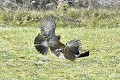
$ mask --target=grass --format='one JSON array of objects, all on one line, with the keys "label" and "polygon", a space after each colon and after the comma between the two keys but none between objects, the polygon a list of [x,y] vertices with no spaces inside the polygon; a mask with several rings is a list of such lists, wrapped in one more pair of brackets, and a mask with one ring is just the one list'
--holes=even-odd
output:
[{"label": "grass", "polygon": [[[83,9],[77,10],[73,9],[69,9],[66,13],[61,13],[58,11],[29,11],[23,10],[13,11],[2,10],[0,14],[0,80],[119,80],[120,78],[120,23],[119,25],[120,19],[120,11],[118,10],[89,10]],[[82,45],[83,49],[88,50],[90,51],[90,55],[89,57],[77,59],[74,63],[68,60],[60,58],[58,58],[53,54],[49,51],[48,55],[44,56],[40,54],[35,50],[34,45],[34,40],[36,36],[40,31],[38,27],[40,24],[41,19],[46,15],[52,15],[56,17],[57,26],[56,33],[61,35],[61,42],[65,44],[69,41],[73,39],[77,39],[81,40]],[[65,16],[65,18],[71,18],[76,20],[80,20],[81,21],[80,25],[79,23],[71,22],[63,19],[61,18]]]},{"label": "grass", "polygon": [[[72,39],[79,39],[81,40],[83,49],[90,50],[90,56],[85,58],[82,58],[78,59],[74,62],[69,61],[69,60],[58,58],[53,54],[49,51],[48,55],[44,56],[40,54],[35,50],[34,45],[34,39],[39,32],[39,28],[31,27],[14,27],[16,28],[10,27],[0,27],[0,80],[119,80],[120,78],[120,28],[87,28],[83,27],[79,28],[69,28],[71,27],[65,28],[57,28],[56,30],[56,34],[60,34],[61,36],[61,42],[65,43],[71,40]],[[43,60],[46,59],[46,61]]]},{"label": "grass", "polygon": [[[72,24],[68,26],[71,27],[85,27],[89,28],[94,27],[105,28],[103,27],[110,28],[116,27],[116,28],[120,26],[120,11],[115,9],[113,10],[114,9],[109,10],[103,9],[92,10],[82,9],[75,9],[71,8],[69,9],[68,9],[66,13],[63,13],[56,10],[50,11],[41,11],[23,10],[25,9],[21,10],[12,11],[6,10],[0,10],[1,14],[0,12],[0,24],[6,25],[10,25],[16,27],[16,26],[20,26],[25,27],[23,26],[32,27],[37,27],[42,18],[46,15],[52,15],[56,18],[57,24],[60,27],[65,27],[69,24]],[[75,21],[64,20],[67,19],[71,19]],[[76,21],[80,21],[80,23],[78,22],[73,22]]]}]

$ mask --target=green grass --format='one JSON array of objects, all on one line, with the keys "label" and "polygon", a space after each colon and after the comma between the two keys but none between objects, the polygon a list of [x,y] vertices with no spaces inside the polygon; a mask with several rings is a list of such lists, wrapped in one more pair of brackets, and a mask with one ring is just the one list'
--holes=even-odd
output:
[{"label": "green grass", "polygon": [[[116,28],[120,26],[120,10],[113,9],[109,10],[103,9],[92,10],[82,9],[75,9],[71,8],[65,13],[63,13],[56,10],[50,11],[39,11],[23,10],[25,9],[21,10],[12,11],[6,10],[0,10],[0,26],[1,24],[5,26],[6,25],[10,25],[16,27],[16,26],[20,26],[25,27],[23,26],[32,27],[37,27],[41,21],[42,18],[46,15],[53,15],[56,19],[57,25],[60,27],[65,27],[69,24],[72,24],[68,26],[71,27],[85,27],[89,28],[93,27],[106,28],[104,27],[109,28],[111,28],[116,27]],[[67,20],[64,19],[70,19],[70,18],[76,21],[80,21],[80,23]]]},{"label": "green grass", "polygon": [[[44,56],[40,54],[35,50],[34,45],[34,39],[39,32],[39,28],[34,28],[36,27],[31,28],[27,27],[14,27],[16,28],[10,27],[0,27],[0,80],[119,80],[120,78],[120,28],[83,28],[85,27],[77,28],[57,28],[56,30],[56,34],[60,34],[61,36],[61,42],[65,43],[73,39],[79,39],[81,40],[83,49],[90,50],[90,56],[85,58],[82,58],[78,59],[74,62],[69,61],[69,60],[58,58],[53,54],[49,51],[48,55]],[[46,61],[43,60],[46,59]]]}]

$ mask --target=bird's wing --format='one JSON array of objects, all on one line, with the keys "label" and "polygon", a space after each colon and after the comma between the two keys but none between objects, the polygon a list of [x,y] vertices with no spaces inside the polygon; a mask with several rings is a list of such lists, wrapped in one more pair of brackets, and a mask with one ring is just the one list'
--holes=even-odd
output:
[{"label": "bird's wing", "polygon": [[50,37],[51,36],[55,35],[55,28],[56,26],[55,21],[52,16],[47,16],[42,20],[41,31],[41,35],[45,37],[46,38]]},{"label": "bird's wing", "polygon": [[77,54],[79,52],[80,42],[79,40],[74,40],[76,39],[72,40],[66,44],[65,49],[65,54],[70,54],[68,53]]},{"label": "bird's wing", "polygon": [[44,37],[39,34],[38,34],[35,39],[34,42],[35,47],[38,52],[44,55],[48,53],[48,47],[49,49],[48,43]]},{"label": "bird's wing", "polygon": [[66,44],[68,45],[66,45],[64,50],[65,58],[73,61],[77,58],[85,57],[89,56],[89,51],[84,52],[80,53],[82,52],[78,51],[82,49],[81,44],[79,40],[74,40],[76,39],[72,40],[71,41]]},{"label": "bird's wing", "polygon": [[80,55],[79,50],[80,45],[80,41],[75,39],[73,40],[72,40],[66,44],[64,51],[65,58],[73,61]]}]

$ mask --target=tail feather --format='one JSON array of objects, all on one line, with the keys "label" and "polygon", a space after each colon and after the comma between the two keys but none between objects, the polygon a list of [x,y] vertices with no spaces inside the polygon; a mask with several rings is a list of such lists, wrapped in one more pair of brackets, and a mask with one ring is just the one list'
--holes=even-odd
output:
[{"label": "tail feather", "polygon": [[83,53],[82,52],[78,58],[85,57],[89,56],[89,51],[86,52]]}]

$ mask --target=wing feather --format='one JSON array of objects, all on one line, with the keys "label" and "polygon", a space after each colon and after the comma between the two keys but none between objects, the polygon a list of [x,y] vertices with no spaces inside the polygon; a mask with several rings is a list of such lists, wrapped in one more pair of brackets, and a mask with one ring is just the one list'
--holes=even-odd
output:
[{"label": "wing feather", "polygon": [[75,39],[73,40],[70,41],[70,43],[69,41],[65,47],[64,52],[64,54],[65,58],[70,60],[73,61],[80,55],[79,50],[80,45],[80,41]]},{"label": "wing feather", "polygon": [[47,16],[42,20],[41,31],[41,35],[42,35],[46,38],[50,37],[51,36],[55,35],[55,30],[56,26],[55,21],[52,16]]},{"label": "wing feather", "polygon": [[48,47],[48,43],[44,37],[39,34],[38,34],[35,39],[34,42],[34,43],[36,50],[44,55],[45,54],[47,54],[49,46]]}]

